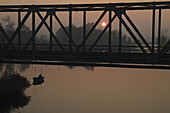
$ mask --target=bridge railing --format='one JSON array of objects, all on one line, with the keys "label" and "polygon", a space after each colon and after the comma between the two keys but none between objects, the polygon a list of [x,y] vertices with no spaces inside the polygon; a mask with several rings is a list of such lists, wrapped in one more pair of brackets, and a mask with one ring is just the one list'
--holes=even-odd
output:
[{"label": "bridge railing", "polygon": [[[143,53],[138,46],[132,45],[122,45],[121,48],[122,46],[122,51],[120,52],[119,49],[119,45],[112,45],[111,48],[111,53],[138,53]],[[49,50],[49,44],[36,44],[36,47],[33,49],[31,45],[29,46],[28,46],[27,50],[24,51],[46,51],[57,52],[61,51],[60,47],[58,46],[60,45],[55,44],[51,45],[53,46],[53,49],[51,50]],[[104,52],[108,53],[109,52],[108,47],[108,45],[96,45],[91,52],[101,52],[106,53]],[[77,46],[72,46],[72,51],[68,51],[71,49],[69,49],[69,45],[65,45],[67,44],[63,45],[62,45],[66,53],[67,52],[76,52]],[[13,50],[13,48],[10,48],[6,49],[7,44],[0,43],[0,51],[9,50]],[[86,45],[86,50],[82,49],[78,52],[89,52],[90,49],[92,45]],[[147,46],[142,46],[146,51],[148,53],[152,53],[148,50]],[[21,48],[24,48],[25,46],[25,44],[20,44]],[[20,45],[18,44],[12,44],[17,48]],[[155,49],[155,51],[158,51],[158,47],[156,44]],[[22,49],[16,49],[16,51],[23,51]],[[160,50],[164,49],[163,48],[163,46],[160,46]],[[170,54],[170,52],[167,52],[167,54]]]}]

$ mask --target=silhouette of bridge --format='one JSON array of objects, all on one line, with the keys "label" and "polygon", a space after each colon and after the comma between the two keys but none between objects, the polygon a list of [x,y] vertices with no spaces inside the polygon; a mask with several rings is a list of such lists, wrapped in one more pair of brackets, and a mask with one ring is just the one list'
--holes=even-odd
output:
[{"label": "silhouette of bridge", "polygon": [[[64,65],[95,66],[108,66],[140,68],[156,68],[169,69],[170,61],[170,56],[169,51],[170,39],[166,44],[162,46],[161,43],[161,34],[162,14],[162,10],[170,9],[170,2],[139,2],[135,3],[116,3],[94,4],[66,4],[54,5],[0,5],[0,14],[6,12],[13,12],[17,13],[18,26],[10,37],[1,24],[0,28],[1,38],[2,41],[0,47],[0,63],[22,63],[45,64]],[[127,11],[135,10],[136,12],[140,10],[152,10],[152,42],[150,43],[146,41],[146,39],[131,19],[127,13]],[[82,12],[83,27],[82,36],[80,36],[81,42],[77,43],[73,36],[73,26],[72,22],[73,16],[72,12]],[[108,14],[109,21],[105,27],[98,36],[94,38],[94,42],[92,44],[88,44],[87,42],[93,32],[106,14]],[[31,36],[26,43],[22,43],[21,32],[22,27],[26,22],[31,17],[32,25],[32,32]],[[49,44],[37,44],[35,40],[38,33],[44,24],[49,33]],[[59,37],[55,35],[53,27],[53,20],[57,21],[67,37],[67,44],[62,44],[59,39]],[[86,26],[88,17],[86,12],[91,12],[89,11],[102,12],[98,19],[91,28],[88,32]],[[119,30],[118,28],[119,35],[118,44],[114,45],[112,43],[113,39],[112,38],[112,24],[116,17],[119,21]],[[124,27],[130,35],[134,42],[134,45],[123,45],[122,40],[122,27]],[[62,22],[62,18],[59,18],[57,14],[59,12],[68,12],[68,16],[69,24],[68,29],[64,26]],[[97,44],[101,39],[105,32],[108,32],[107,43],[108,44],[100,45]],[[156,22],[156,12],[158,9],[158,32],[155,28]],[[36,21],[35,23],[36,16],[42,21],[37,25]],[[21,19],[21,14],[25,16]],[[47,19],[51,20],[48,24]],[[155,35],[156,31],[158,33],[156,37]],[[41,15],[45,12],[45,16]]]}]

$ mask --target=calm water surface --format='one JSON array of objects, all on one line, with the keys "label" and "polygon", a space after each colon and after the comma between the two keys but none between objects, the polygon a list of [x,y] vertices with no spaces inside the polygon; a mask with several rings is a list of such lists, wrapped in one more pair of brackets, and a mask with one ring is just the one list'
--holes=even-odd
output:
[{"label": "calm water surface", "polygon": [[32,77],[37,76],[41,73],[45,76],[45,80],[44,84],[37,86],[32,86],[26,90],[26,95],[31,96],[31,100],[28,105],[23,108],[17,110],[16,109],[14,113],[18,112],[23,113],[170,113],[170,71],[164,70],[144,70],[132,69],[110,68],[96,68],[92,71],[86,69],[82,67],[77,67],[72,70],[66,67],[62,66],[37,66],[33,65],[28,70],[21,74],[26,77],[32,82]]}]

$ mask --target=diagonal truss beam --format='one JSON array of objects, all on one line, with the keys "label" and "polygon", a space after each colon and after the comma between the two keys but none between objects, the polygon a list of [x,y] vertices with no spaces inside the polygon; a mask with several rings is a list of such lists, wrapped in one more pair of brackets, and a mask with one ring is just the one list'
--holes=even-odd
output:
[{"label": "diagonal truss beam", "polygon": [[[48,24],[47,25],[46,21],[42,21],[44,25],[45,25],[48,30],[52,35],[56,42],[59,46],[62,51],[64,51],[63,47],[60,43],[57,38],[53,32],[50,28]],[[43,19],[42,15],[38,12],[37,13],[41,20],[43,20]]]},{"label": "diagonal truss beam", "polygon": [[105,32],[114,20],[116,17],[116,15],[114,15],[110,22],[109,22],[105,28],[101,33],[97,39],[93,44],[89,50],[90,53],[91,51],[97,43],[101,38]]},{"label": "diagonal truss beam", "polygon": [[79,51],[82,46],[86,41],[94,30],[99,23],[106,13],[108,11],[105,10],[98,19],[91,29],[88,33],[85,38],[82,42],[78,47],[76,51]]},{"label": "diagonal truss beam", "polygon": [[[0,30],[7,40],[9,43],[10,39],[3,28],[2,27],[0,24]],[[11,46],[15,49],[14,45],[12,43]]]},{"label": "diagonal truss beam", "polygon": [[31,37],[27,42],[24,48],[23,47],[24,50],[28,48],[29,45],[35,36],[43,25],[43,21],[46,21],[49,15],[47,13],[43,19],[34,32],[33,32]]},{"label": "diagonal truss beam", "polygon": [[122,23],[131,36],[134,40],[143,53],[146,54],[146,51],[145,50],[140,43],[136,37],[126,23],[121,17],[119,14],[120,13],[115,11],[115,13],[119,19],[119,21],[120,19]]},{"label": "diagonal truss beam", "polygon": [[62,46],[52,31],[46,22],[47,19],[49,15],[48,12],[43,19],[42,15],[38,12],[36,12],[40,18],[41,20],[41,22],[31,37],[26,44],[26,47],[25,45],[24,50],[27,49],[31,42],[35,36],[39,31],[43,25],[44,24],[48,30],[52,35],[55,40],[60,47],[63,52],[64,50]]},{"label": "diagonal truss beam", "polygon": [[[54,14],[54,16],[61,27],[69,39],[69,34],[60,20],[56,14]],[[73,39],[71,37],[71,40],[74,46],[76,47],[77,46]]]},{"label": "diagonal truss beam", "polygon": [[68,37],[69,37],[69,34],[60,20],[56,14],[54,14],[54,16],[58,22],[61,27]]},{"label": "diagonal truss beam", "polygon": [[11,38],[8,43],[6,48],[10,47],[9,46],[10,44],[11,46],[12,42],[20,30],[21,28],[24,24],[28,18],[31,13],[30,10],[25,16],[18,27],[17,28],[13,34]]},{"label": "diagonal truss beam", "polygon": [[150,52],[153,50],[151,48],[143,36],[140,32],[132,21],[126,13],[124,13],[124,15],[128,21],[134,29],[140,38],[144,43]]},{"label": "diagonal truss beam", "polygon": [[161,55],[162,54],[166,53],[169,49],[170,44],[170,40],[169,40],[160,52],[159,54]]}]

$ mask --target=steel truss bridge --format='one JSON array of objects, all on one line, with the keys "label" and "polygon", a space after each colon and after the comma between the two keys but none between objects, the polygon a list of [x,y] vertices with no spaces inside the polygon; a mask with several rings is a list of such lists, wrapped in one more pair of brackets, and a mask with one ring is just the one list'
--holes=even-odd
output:
[{"label": "steel truss bridge", "polygon": [[[96,66],[119,67],[146,68],[169,69],[170,61],[170,54],[167,52],[169,51],[170,39],[165,45],[161,46],[161,38],[162,10],[170,9],[170,2],[139,2],[135,3],[116,3],[94,4],[85,4],[43,5],[0,5],[0,14],[6,12],[13,12],[17,13],[18,26],[10,37],[1,24],[0,28],[1,38],[3,40],[3,44],[1,41],[0,52],[0,63],[18,63],[41,64],[68,65],[87,66]],[[152,39],[151,43],[147,42],[146,39],[134,23],[127,13],[127,11],[135,10],[136,12],[140,10],[152,10]],[[82,12],[83,27],[82,36],[78,37],[81,39],[81,43],[76,43],[73,36],[73,16],[72,12]],[[108,14],[109,21],[106,26],[101,32],[91,45],[87,44],[87,41],[95,30],[97,26],[101,21],[106,14]],[[49,33],[49,40],[48,44],[38,44],[35,42],[37,33],[38,33],[44,24]],[[21,31],[22,27],[26,22],[30,17],[32,22],[31,36],[26,43],[22,43],[22,35]],[[55,34],[53,28],[53,21],[57,21],[67,37],[68,43],[63,45]],[[86,12],[91,12],[89,11],[102,12],[98,19],[91,28],[88,32],[86,26],[88,17]],[[122,44],[122,29],[123,25],[135,43],[133,46],[126,46]],[[118,38],[118,44],[114,45],[111,42],[115,40],[112,37],[112,24],[116,17],[119,21]],[[68,29],[64,26],[62,22],[62,18],[59,18],[57,14],[59,12],[68,12],[68,16],[69,24]],[[108,38],[107,36],[108,43],[104,45],[99,45],[97,44],[100,40],[105,32],[108,32]],[[158,16],[158,32],[155,28],[156,22],[156,13],[157,9],[159,13]],[[37,16],[42,21],[37,25],[35,20]],[[122,48],[131,48],[130,50],[126,51]],[[23,18],[21,18],[21,14],[25,14]],[[47,19],[51,20],[48,24]],[[45,12],[45,16],[41,15]],[[154,33],[158,33],[157,37]],[[104,47],[104,51],[102,51]]]}]

